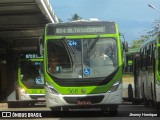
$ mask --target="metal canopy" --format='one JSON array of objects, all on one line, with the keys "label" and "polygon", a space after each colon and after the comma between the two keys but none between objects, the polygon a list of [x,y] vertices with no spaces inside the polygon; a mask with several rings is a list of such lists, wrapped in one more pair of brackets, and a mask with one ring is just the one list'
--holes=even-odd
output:
[{"label": "metal canopy", "polygon": [[37,44],[38,46],[39,37],[43,36],[44,27],[46,23],[50,23],[50,22],[54,23],[58,22],[58,21],[48,1],[49,0],[0,0],[0,52],[5,50],[6,48],[10,48],[16,50],[29,50],[36,49]]}]

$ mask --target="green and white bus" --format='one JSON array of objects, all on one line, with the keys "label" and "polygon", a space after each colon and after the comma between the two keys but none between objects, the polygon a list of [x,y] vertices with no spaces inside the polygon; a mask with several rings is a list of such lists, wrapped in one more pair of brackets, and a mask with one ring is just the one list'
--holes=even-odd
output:
[{"label": "green and white bus", "polygon": [[75,108],[82,109],[95,108],[103,110],[113,111],[117,111],[118,105],[122,103],[122,46],[120,38],[120,34],[118,29],[118,25],[114,22],[102,21],[78,21],[76,22],[63,23],[53,24],[47,24],[45,28],[44,41],[44,66],[45,88],[45,94],[47,107],[51,108],[53,110],[60,110],[77,109]]},{"label": "green and white bus", "polygon": [[34,103],[34,102],[43,101],[41,102],[45,101],[44,81],[43,70],[43,58],[41,57],[39,57],[35,54],[26,54],[22,53],[24,54],[20,54],[19,60],[18,71],[18,77],[16,95],[17,100],[22,101],[26,101]]},{"label": "green and white bus", "polygon": [[154,106],[158,109],[160,109],[160,34],[158,34],[141,44],[140,51],[140,57],[135,60],[136,76],[136,95],[137,93],[136,98],[144,100],[144,105],[147,106]]}]

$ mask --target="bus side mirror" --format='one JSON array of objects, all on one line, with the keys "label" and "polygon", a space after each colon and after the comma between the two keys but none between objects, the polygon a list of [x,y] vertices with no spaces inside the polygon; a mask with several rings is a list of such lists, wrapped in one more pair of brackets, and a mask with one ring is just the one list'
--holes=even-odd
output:
[{"label": "bus side mirror", "polygon": [[126,52],[127,51],[123,50],[122,58],[123,64],[124,69],[125,68],[127,64],[127,61],[126,58],[127,60],[126,56]]},{"label": "bus side mirror", "polygon": [[128,43],[129,42],[125,41],[123,43],[123,48],[125,52],[128,52]]},{"label": "bus side mirror", "polygon": [[124,42],[122,42],[123,48],[124,51],[127,52],[128,52],[128,43],[125,39],[125,37],[123,33],[118,34],[123,38]]},{"label": "bus side mirror", "polygon": [[43,56],[43,45],[42,44],[38,44],[37,47],[37,53],[38,57],[39,57]]},{"label": "bus side mirror", "polygon": [[37,53],[38,57],[42,57],[43,55],[43,44],[41,44],[41,39],[43,42],[43,37],[39,37],[39,42],[37,46]]}]

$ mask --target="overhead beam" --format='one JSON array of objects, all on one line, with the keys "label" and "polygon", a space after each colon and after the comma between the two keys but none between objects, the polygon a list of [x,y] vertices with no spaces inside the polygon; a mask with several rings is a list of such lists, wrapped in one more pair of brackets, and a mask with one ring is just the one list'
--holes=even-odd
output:
[{"label": "overhead beam", "polygon": [[9,39],[10,38],[14,39],[15,38],[20,38],[25,37],[23,38],[27,37],[38,36],[43,35],[44,30],[42,29],[36,29],[34,30],[26,30],[12,31],[2,31],[0,32],[0,36],[4,39]]},{"label": "overhead beam", "polygon": [[[30,49],[36,50],[36,47],[39,41],[39,37],[44,35],[44,28],[46,23],[51,22],[55,23],[59,21],[58,20],[54,13],[50,4],[48,1],[49,0],[0,0],[0,38],[1,36],[0,43],[0,49],[3,50],[5,49],[5,45],[7,47],[9,47],[15,50],[32,50]],[[5,42],[5,43],[2,42],[2,38]]]},{"label": "overhead beam", "polygon": [[19,26],[15,25],[11,25],[7,26],[6,25],[0,26],[0,32],[11,31],[17,31],[30,30],[43,29],[44,29],[45,24],[40,24],[42,25],[36,24],[38,25],[34,24],[30,24],[26,25],[17,25]]},{"label": "overhead beam", "polygon": [[36,5],[36,3],[34,2],[10,2],[8,3],[0,3],[0,7],[7,6],[11,7],[12,6],[17,6],[30,5]]},{"label": "overhead beam", "polygon": [[35,0],[0,0],[0,4],[11,3],[23,3],[21,2],[28,3],[35,3]]},{"label": "overhead beam", "polygon": [[3,16],[3,14],[0,18],[0,26],[3,25],[17,25],[18,26],[20,24],[27,24],[25,25],[32,24],[42,24],[46,23],[45,18],[41,15],[43,14],[28,14],[24,15],[25,14],[21,15],[7,15]]},{"label": "overhead beam", "polygon": [[9,15],[18,13],[21,14],[22,13],[24,14],[27,13],[25,14],[29,13],[33,13],[31,14],[36,13],[40,13],[41,12],[37,5],[26,5],[28,6],[22,5],[24,6],[2,6],[4,7],[0,6],[0,15]]}]

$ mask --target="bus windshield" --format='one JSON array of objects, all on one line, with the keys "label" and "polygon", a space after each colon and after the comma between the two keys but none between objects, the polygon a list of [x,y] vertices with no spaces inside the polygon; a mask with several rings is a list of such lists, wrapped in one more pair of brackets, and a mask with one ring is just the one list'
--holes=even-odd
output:
[{"label": "bus windshield", "polygon": [[72,39],[52,40],[48,40],[47,43],[47,54],[48,58],[47,59],[48,61],[47,70],[49,74],[57,78],[64,78],[62,79],[69,78],[90,78],[101,77],[105,77],[109,75],[117,69],[117,44],[116,39],[112,38],[100,38],[96,37],[98,38],[78,39]]},{"label": "bus windshield", "polygon": [[43,88],[44,84],[43,69],[43,62],[41,61],[21,61],[20,78],[21,82],[28,88]]}]

